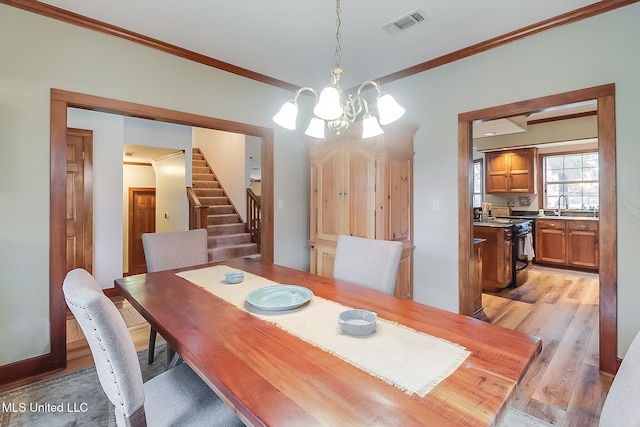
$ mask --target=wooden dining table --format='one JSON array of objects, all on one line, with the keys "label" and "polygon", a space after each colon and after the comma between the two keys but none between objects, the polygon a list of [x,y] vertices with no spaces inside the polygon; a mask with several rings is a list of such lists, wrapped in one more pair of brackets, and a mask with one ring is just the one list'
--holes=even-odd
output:
[{"label": "wooden dining table", "polygon": [[400,390],[334,355],[230,303],[199,286],[175,274],[179,271],[207,267],[215,264],[129,276],[115,281],[115,286],[181,357],[240,417],[247,425],[266,426],[493,426],[500,422],[533,360],[542,350],[539,338],[496,326],[486,322],[412,301],[384,294],[368,288],[290,268],[239,258],[219,263],[283,284],[295,284],[311,290],[314,296],[348,306],[376,312],[378,317],[464,347],[470,353],[457,369],[423,397]]}]

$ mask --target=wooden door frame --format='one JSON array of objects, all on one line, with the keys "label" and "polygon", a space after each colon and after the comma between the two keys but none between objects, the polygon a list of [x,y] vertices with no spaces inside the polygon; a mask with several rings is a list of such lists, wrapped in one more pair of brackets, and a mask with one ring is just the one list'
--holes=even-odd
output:
[{"label": "wooden door frame", "polygon": [[28,359],[0,366],[0,384],[8,384],[65,368],[66,364],[66,306],[62,290],[62,283],[66,274],[65,248],[66,240],[66,153],[67,108],[76,108],[104,112],[189,126],[200,127],[261,137],[262,198],[262,225],[261,256],[262,262],[272,263],[274,255],[274,227],[273,208],[274,186],[274,142],[273,129],[172,110],[57,89],[51,89],[50,120],[50,226],[49,285],[50,352]]},{"label": "wooden door frame", "polygon": [[140,192],[153,192],[155,198],[156,191],[156,187],[128,187],[128,213],[127,211],[128,218],[128,231],[127,235],[128,241],[128,265],[127,274],[130,275],[131,267],[133,259],[132,251],[133,247],[134,239],[134,233],[132,232],[134,220],[134,207],[135,193]]},{"label": "wooden door frame", "polygon": [[608,191],[600,191],[599,248],[600,263],[599,276],[600,289],[599,310],[599,349],[600,371],[614,375],[618,368],[617,349],[617,211],[615,111],[615,84],[598,86],[459,114],[458,121],[458,173],[459,191],[458,195],[459,237],[459,312],[465,314],[472,313],[472,301],[471,291],[473,274],[472,255],[473,248],[472,229],[473,216],[472,211],[473,160],[472,155],[472,123],[477,120],[488,120],[518,115],[545,108],[597,99],[598,149],[600,161],[600,188]]}]

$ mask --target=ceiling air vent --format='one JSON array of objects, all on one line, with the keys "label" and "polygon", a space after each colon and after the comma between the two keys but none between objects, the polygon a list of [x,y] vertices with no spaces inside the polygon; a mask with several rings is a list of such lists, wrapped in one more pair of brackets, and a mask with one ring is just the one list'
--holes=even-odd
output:
[{"label": "ceiling air vent", "polygon": [[400,17],[389,23],[383,26],[382,29],[388,32],[392,35],[395,35],[403,31],[416,24],[424,21],[428,19],[428,17],[423,10],[418,9],[404,16]]}]

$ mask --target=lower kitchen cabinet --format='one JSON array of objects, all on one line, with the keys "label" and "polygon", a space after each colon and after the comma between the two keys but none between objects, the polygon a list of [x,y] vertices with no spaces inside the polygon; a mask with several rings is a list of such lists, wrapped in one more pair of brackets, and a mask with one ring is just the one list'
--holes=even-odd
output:
[{"label": "lower kitchen cabinet", "polygon": [[599,269],[599,230],[597,221],[579,221],[567,221],[567,230],[568,264],[571,266]]},{"label": "lower kitchen cabinet", "polygon": [[510,226],[501,227],[491,226],[474,225],[473,237],[487,240],[482,244],[482,290],[487,291],[494,292],[504,288],[510,285],[512,280],[512,230]]},{"label": "lower kitchen cabinet", "polygon": [[536,235],[535,254],[537,262],[560,264],[567,264],[566,247],[566,220],[548,220],[536,219]]},{"label": "lower kitchen cabinet", "polygon": [[536,262],[565,266],[595,269],[599,269],[599,263],[598,222],[591,220],[536,219],[536,242],[535,246]]},{"label": "lower kitchen cabinet", "polygon": [[472,292],[473,300],[473,313],[475,314],[483,309],[482,300],[482,273],[483,269],[482,254],[482,248],[485,241],[484,239],[474,238],[473,257],[473,294]]}]

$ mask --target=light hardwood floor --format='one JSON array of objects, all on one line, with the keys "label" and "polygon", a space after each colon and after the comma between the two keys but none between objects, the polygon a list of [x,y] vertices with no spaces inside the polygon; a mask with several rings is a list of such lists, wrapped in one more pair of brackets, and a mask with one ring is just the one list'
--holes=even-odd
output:
[{"label": "light hardwood floor", "polygon": [[528,281],[514,289],[507,288],[498,294],[483,293],[484,319],[494,324],[540,337],[543,344],[542,352],[533,365],[512,405],[518,409],[558,426],[571,426],[582,427],[597,426],[603,403],[612,381],[610,377],[599,373],[598,275],[534,266],[530,269]]}]

